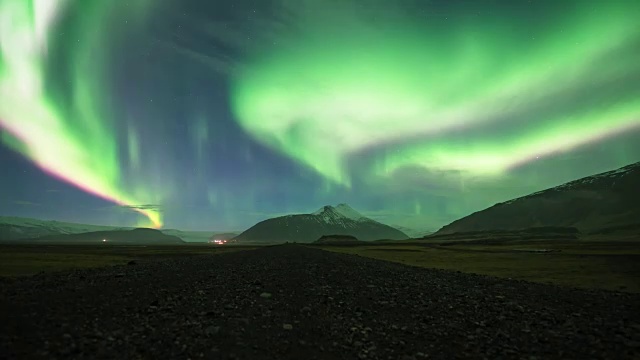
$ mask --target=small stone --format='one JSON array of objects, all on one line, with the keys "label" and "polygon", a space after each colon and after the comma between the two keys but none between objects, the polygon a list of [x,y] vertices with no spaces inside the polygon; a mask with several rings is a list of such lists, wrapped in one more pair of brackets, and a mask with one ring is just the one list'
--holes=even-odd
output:
[{"label": "small stone", "polygon": [[291,330],[293,329],[293,325],[289,324],[283,324],[283,329],[286,330]]},{"label": "small stone", "polygon": [[271,293],[265,292],[264,292],[260,294],[260,297],[263,298],[268,299],[272,297]]},{"label": "small stone", "polygon": [[205,334],[209,336],[217,335],[218,334],[220,330],[220,326],[215,326],[211,325],[213,326],[208,326],[205,330]]}]

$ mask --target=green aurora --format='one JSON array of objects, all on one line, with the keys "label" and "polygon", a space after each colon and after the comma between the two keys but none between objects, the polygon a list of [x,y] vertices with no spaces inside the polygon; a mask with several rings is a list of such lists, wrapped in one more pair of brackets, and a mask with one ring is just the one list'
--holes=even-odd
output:
[{"label": "green aurora", "polygon": [[358,6],[340,8],[340,16],[322,6],[298,16],[290,28],[297,29],[278,45],[249,62],[234,85],[234,108],[241,125],[258,140],[311,167],[327,178],[345,185],[351,184],[346,160],[369,148],[385,148],[371,164],[369,174],[389,176],[400,167],[417,166],[433,170],[458,171],[472,175],[495,175],[529,160],[575,148],[640,126],[640,86],[610,92],[619,82],[630,79],[640,80],[638,49],[640,2],[622,1],[599,2],[597,8],[589,1],[568,1],[541,7],[543,22],[527,22],[498,12],[493,16],[480,18],[463,16],[419,22],[417,17],[397,16],[386,7],[374,13],[375,20],[367,22]]},{"label": "green aurora", "polygon": [[[632,0],[591,1],[587,0],[290,0],[217,2],[204,0],[0,0],[0,160],[18,168],[0,180],[0,214],[52,218],[65,221],[194,229],[242,229],[271,216],[312,211],[325,204],[347,202],[366,215],[386,223],[430,230],[498,202],[638,161],[640,154],[640,1]],[[33,175],[31,164],[53,177]],[[57,179],[73,186],[69,190]]]},{"label": "green aurora", "polygon": [[[8,145],[22,153],[45,171],[72,183],[84,190],[121,205],[132,206],[153,202],[151,194],[147,194],[143,186],[130,186],[125,190],[122,185],[121,166],[118,155],[118,146],[111,117],[105,105],[99,101],[109,97],[109,90],[101,73],[107,55],[103,46],[106,33],[102,31],[112,16],[140,17],[143,13],[143,2],[135,2],[141,8],[113,6],[104,1],[85,1],[73,10],[83,15],[73,20],[66,31],[73,32],[77,43],[69,44],[71,57],[66,69],[68,76],[63,83],[70,83],[72,91],[63,95],[55,90],[56,81],[51,83],[51,64],[56,59],[49,51],[55,41],[50,30],[69,2],[62,0],[39,1],[35,0],[1,0],[0,5],[0,17],[2,24],[0,70],[0,122],[11,135],[5,133],[2,140]],[[151,226],[158,227],[162,224],[159,213],[148,209],[135,209],[150,220]]]}]

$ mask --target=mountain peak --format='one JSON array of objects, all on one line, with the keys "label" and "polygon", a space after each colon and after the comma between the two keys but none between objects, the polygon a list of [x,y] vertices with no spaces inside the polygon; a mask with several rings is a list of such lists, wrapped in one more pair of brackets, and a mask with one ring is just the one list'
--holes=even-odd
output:
[{"label": "mountain peak", "polygon": [[339,217],[342,217],[357,221],[366,219],[367,218],[355,210],[345,203],[341,203],[336,206],[326,205],[311,214],[314,215],[331,215]]},{"label": "mountain peak", "polygon": [[320,215],[326,212],[330,212],[335,211],[334,207],[330,205],[327,205],[323,206],[311,214],[314,215]]},{"label": "mountain peak", "polygon": [[312,242],[323,236],[333,234],[332,237],[339,236],[353,236],[363,241],[385,239],[406,239],[408,235],[390,226],[377,222],[362,215],[345,203],[336,205],[326,205],[312,213],[288,215],[265,220],[248,229],[234,239],[241,241],[251,241],[260,240],[277,242],[290,241]]},{"label": "mountain peak", "polygon": [[335,210],[342,215],[348,218],[356,220],[360,220],[366,217],[364,216],[352,208],[348,205],[344,203],[341,203],[335,207]]}]

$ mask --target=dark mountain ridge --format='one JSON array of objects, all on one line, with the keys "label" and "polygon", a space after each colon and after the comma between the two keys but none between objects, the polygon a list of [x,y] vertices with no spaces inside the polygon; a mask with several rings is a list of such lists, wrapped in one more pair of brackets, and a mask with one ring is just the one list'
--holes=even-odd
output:
[{"label": "dark mountain ridge", "polygon": [[123,245],[177,245],[186,243],[178,237],[165,234],[158,230],[146,228],[137,228],[132,230],[119,230],[101,231],[73,234],[65,234],[51,235],[30,239],[29,243],[40,243],[81,244],[85,245],[92,244]]},{"label": "dark mountain ridge", "polygon": [[640,216],[640,162],[614,170],[576,180],[551,188],[498,204],[455,221],[441,228],[436,235],[462,232],[494,230],[511,230],[541,227],[573,227],[583,232],[592,232],[598,229],[625,226],[638,223]]},{"label": "dark mountain ridge", "polygon": [[392,227],[378,222],[361,215],[346,204],[340,204],[336,206],[325,206],[312,214],[303,214],[289,215],[268,219],[258,223],[237,236],[235,240],[240,241],[289,242],[312,242],[325,235],[348,235],[353,236],[360,240],[369,241],[381,239],[407,239],[407,235]]}]

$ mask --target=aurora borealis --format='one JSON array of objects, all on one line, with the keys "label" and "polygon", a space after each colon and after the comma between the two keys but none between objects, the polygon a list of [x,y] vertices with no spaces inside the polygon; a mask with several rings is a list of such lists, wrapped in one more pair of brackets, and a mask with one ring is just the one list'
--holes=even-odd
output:
[{"label": "aurora borealis", "polygon": [[237,1],[232,3],[196,0],[110,2],[97,0],[0,0],[0,124],[3,145],[0,160],[14,170],[2,179],[0,214],[102,224],[161,226],[186,229],[242,229],[273,215],[311,211],[325,204],[344,202],[381,222],[431,230],[497,202],[640,160],[640,2],[627,0],[601,2],[583,1],[307,0]]},{"label": "aurora borealis", "polygon": [[[135,197],[140,196],[135,188],[124,187],[121,182],[116,140],[111,127],[109,113],[102,109],[98,102],[106,90],[99,72],[102,58],[100,45],[102,33],[99,25],[109,13],[100,2],[91,9],[83,9],[85,17],[75,20],[85,32],[75,34],[78,43],[73,55],[66,59],[69,72],[66,79],[71,88],[65,102],[54,98],[47,92],[47,58],[51,50],[49,37],[57,17],[64,8],[67,2],[63,0],[45,1],[3,1],[0,5],[0,13],[2,17],[2,72],[0,76],[2,103],[0,110],[1,125],[8,131],[2,135],[4,142],[25,155],[46,172],[72,183],[81,189],[122,205],[136,204]],[[136,209],[147,217],[153,226],[161,226],[161,221],[158,213],[147,209]]]}]

